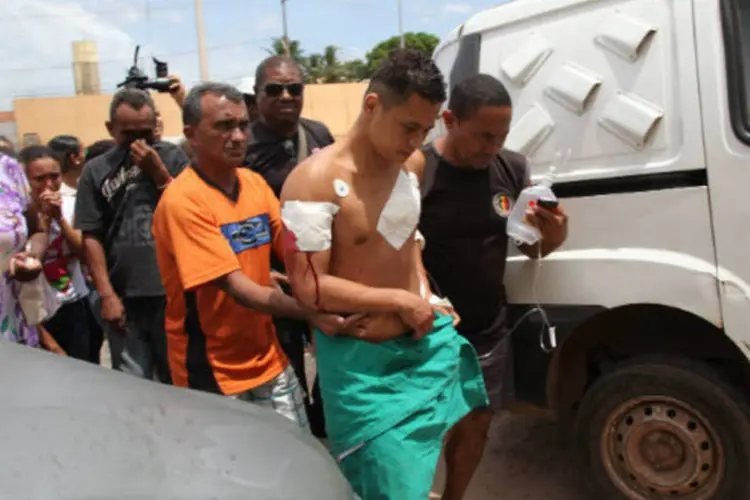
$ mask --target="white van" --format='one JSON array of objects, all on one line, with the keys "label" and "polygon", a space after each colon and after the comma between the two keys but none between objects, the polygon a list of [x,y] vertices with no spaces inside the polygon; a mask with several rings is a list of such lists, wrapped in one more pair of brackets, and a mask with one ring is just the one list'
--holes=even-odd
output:
[{"label": "white van", "polygon": [[544,174],[557,152],[572,151],[570,162],[558,172],[554,188],[570,216],[570,237],[562,249],[538,264],[523,257],[512,257],[505,278],[516,318],[540,302],[555,328],[553,336],[538,314],[527,315],[514,331],[517,407],[538,412],[572,425],[597,499],[750,499],[750,257],[750,0],[513,0],[477,14],[446,37],[435,51],[435,59],[452,84],[479,71],[500,77],[514,98],[514,124],[505,146],[529,156],[535,174]]}]

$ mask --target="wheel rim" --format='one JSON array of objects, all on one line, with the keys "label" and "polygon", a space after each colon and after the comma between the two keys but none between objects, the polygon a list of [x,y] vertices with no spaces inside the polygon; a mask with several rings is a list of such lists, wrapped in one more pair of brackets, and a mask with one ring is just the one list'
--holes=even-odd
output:
[{"label": "wheel rim", "polygon": [[706,500],[714,498],[724,475],[724,453],[718,435],[707,418],[686,402],[663,396],[646,396],[627,401],[612,412],[606,422],[601,441],[601,454],[605,468],[613,484],[628,498],[634,500],[661,498],[672,498],[684,500]]}]

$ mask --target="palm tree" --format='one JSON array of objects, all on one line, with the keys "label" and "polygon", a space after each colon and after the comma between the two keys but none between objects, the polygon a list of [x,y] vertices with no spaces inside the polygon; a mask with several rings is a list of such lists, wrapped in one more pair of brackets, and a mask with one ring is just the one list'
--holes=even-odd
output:
[{"label": "palm tree", "polygon": [[318,83],[324,78],[325,64],[323,57],[319,54],[312,54],[306,58],[306,80],[310,83]]},{"label": "palm tree", "polygon": [[[301,48],[300,42],[297,40],[289,40],[289,57],[299,64],[304,66],[305,62],[304,52]],[[269,55],[282,56],[286,56],[287,52],[283,38],[273,38],[271,47],[265,49]]]},{"label": "palm tree", "polygon": [[322,58],[324,65],[323,83],[333,83],[341,81],[343,76],[341,63],[338,59],[339,48],[335,46],[329,45],[324,48]]}]

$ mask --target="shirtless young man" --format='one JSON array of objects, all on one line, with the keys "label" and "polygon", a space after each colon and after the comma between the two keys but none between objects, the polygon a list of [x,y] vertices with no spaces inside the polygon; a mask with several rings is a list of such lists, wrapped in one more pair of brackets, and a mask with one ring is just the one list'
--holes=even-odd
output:
[{"label": "shirtless young man", "polygon": [[[375,318],[348,335],[330,337],[316,331],[315,338],[319,377],[330,444],[346,477],[362,499],[427,499],[445,433],[472,409],[489,404],[476,354],[468,342],[457,334],[450,315],[437,311],[421,266],[420,247],[415,235],[420,213],[420,197],[416,177],[405,172],[403,165],[431,129],[446,97],[444,79],[432,60],[415,50],[395,50],[371,79],[360,116],[347,138],[310,157],[290,174],[282,191],[282,218],[287,229],[287,271],[298,300],[320,310],[339,313],[369,313]],[[384,337],[377,336],[379,324],[384,332],[393,332],[393,322],[407,325]]]}]

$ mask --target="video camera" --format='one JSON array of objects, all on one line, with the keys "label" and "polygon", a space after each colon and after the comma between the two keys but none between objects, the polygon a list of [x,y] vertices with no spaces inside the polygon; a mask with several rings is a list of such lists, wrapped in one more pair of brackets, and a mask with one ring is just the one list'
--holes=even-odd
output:
[{"label": "video camera", "polygon": [[126,79],[117,85],[118,88],[136,88],[142,90],[154,90],[161,93],[168,93],[173,82],[168,76],[168,64],[153,58],[156,70],[156,78],[152,80],[138,68],[138,61],[140,46],[136,46],[134,56],[134,60],[133,64],[128,71]]}]

